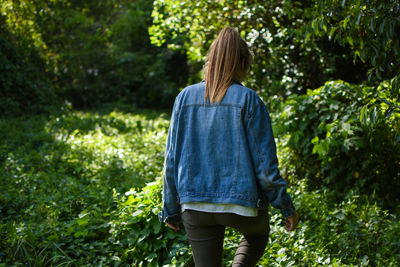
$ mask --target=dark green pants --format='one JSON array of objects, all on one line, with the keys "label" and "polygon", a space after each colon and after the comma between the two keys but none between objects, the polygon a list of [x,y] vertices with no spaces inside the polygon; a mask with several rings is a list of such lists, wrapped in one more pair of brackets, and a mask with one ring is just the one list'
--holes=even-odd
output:
[{"label": "dark green pants", "polygon": [[259,210],[257,217],[247,217],[229,213],[212,213],[189,210],[185,210],[182,215],[183,222],[192,251],[196,267],[206,267],[221,266],[222,262],[223,241],[226,226],[231,227],[243,234],[243,238],[236,252],[232,266],[255,266],[258,261],[263,254],[269,237],[269,222],[268,211],[264,210]]}]

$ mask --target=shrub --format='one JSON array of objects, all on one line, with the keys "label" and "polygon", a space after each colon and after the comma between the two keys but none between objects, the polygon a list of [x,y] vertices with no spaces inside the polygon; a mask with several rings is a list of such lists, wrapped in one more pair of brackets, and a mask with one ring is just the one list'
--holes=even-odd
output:
[{"label": "shrub", "polygon": [[350,190],[356,188],[363,194],[374,195],[385,202],[385,207],[393,208],[399,203],[400,175],[400,143],[395,140],[400,130],[398,114],[392,114],[386,119],[381,119],[384,115],[372,110],[371,114],[360,119],[361,110],[378,94],[372,88],[360,85],[352,85],[339,81],[327,83],[323,86],[315,90],[309,90],[306,95],[292,96],[284,103],[284,109],[276,118],[277,123],[275,130],[283,141],[280,148],[284,151],[282,162],[285,171],[299,179],[306,179],[309,189],[314,189],[325,187],[337,192],[337,196],[341,197]]},{"label": "shrub", "polygon": [[34,1],[0,0],[0,113],[28,113],[47,110],[49,106],[67,101],[77,108],[99,107],[105,103],[120,101],[142,107],[164,108],[172,106],[175,96],[186,83],[188,76],[185,54],[175,52],[165,47],[155,47],[151,45],[147,28],[151,23],[152,1],[141,0],[137,1],[115,3],[115,0],[95,1],[46,1],[40,0]]},{"label": "shrub", "polygon": [[50,83],[50,79],[46,72],[47,64],[35,47],[30,44],[33,42],[27,35],[12,33],[5,22],[6,18],[0,13],[0,115],[17,116],[26,113],[34,113],[46,111],[49,107],[57,103],[57,98]]},{"label": "shrub", "polygon": [[190,250],[189,244],[183,231],[175,232],[169,229],[163,224],[159,222],[157,214],[161,208],[161,178],[153,183],[149,184],[139,192],[133,190],[127,191],[124,195],[114,194],[114,198],[117,204],[117,208],[115,219],[110,222],[110,242],[118,246],[120,253],[119,257],[123,263],[128,263],[134,266],[162,266],[171,264],[174,266],[192,266],[193,262]]},{"label": "shrub", "polygon": [[[161,181],[160,177],[163,161],[163,151],[169,121],[161,113],[137,110],[128,106],[115,105],[105,107],[101,110],[83,112],[71,111],[51,116],[34,116],[27,119],[0,119],[0,261],[1,266],[193,266],[191,251],[184,232],[174,232],[158,221],[157,213],[161,208]],[[284,229],[279,211],[271,209],[271,235],[264,256],[259,262],[260,266],[363,266],[395,266],[399,259],[400,245],[397,234],[400,229],[398,218],[385,211],[355,190],[351,190],[337,204],[332,190],[325,188],[307,192],[304,180],[294,182],[290,190],[301,218],[301,223],[297,231],[288,233]],[[229,265],[242,236],[231,229],[227,229],[224,244],[224,264]]]},{"label": "shrub", "polygon": [[168,121],[163,114],[147,111],[139,111],[131,107],[116,107],[115,105],[96,112],[65,111],[65,113],[48,116],[32,116],[28,118],[8,119],[0,120],[0,221],[0,263],[18,266],[46,266],[59,264],[81,266],[114,262],[112,258],[114,251],[118,256],[119,248],[108,241],[110,224],[119,214],[115,212],[117,205],[113,197],[113,188],[118,192],[124,192],[132,188],[137,190],[156,178],[162,168],[162,160]]},{"label": "shrub", "polygon": [[317,190],[311,192],[307,191],[305,181],[300,181],[293,186],[291,192],[300,216],[300,222],[296,232],[287,232],[283,230],[280,214],[276,210],[271,210],[271,227],[270,242],[266,249],[264,256],[259,263],[263,266],[396,266],[400,259],[400,245],[396,234],[400,229],[399,218],[383,210],[375,203],[371,203],[367,195],[360,195],[354,190],[348,191],[340,203],[335,203],[332,190],[327,189]]}]

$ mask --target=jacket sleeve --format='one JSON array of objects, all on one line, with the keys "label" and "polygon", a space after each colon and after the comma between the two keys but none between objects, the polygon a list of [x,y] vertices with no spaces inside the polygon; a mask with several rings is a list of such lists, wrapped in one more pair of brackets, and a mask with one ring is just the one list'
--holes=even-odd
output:
[{"label": "jacket sleeve", "polygon": [[286,218],[292,216],[295,211],[292,200],[288,193],[286,191],[287,186],[285,181],[281,176],[278,167],[278,160],[276,154],[276,146],[272,130],[271,121],[266,106],[258,96],[255,96],[252,107],[249,111],[247,125],[247,134],[258,185],[260,186],[261,190],[274,208],[280,209],[283,217]]},{"label": "jacket sleeve", "polygon": [[171,117],[166,146],[164,163],[163,174],[163,193],[162,191],[163,206],[162,210],[158,215],[160,221],[165,222],[179,222],[181,219],[181,208],[179,202],[176,185],[175,175],[175,171],[174,151],[176,136],[176,123],[178,114],[177,109],[177,101],[176,99],[174,106]]}]

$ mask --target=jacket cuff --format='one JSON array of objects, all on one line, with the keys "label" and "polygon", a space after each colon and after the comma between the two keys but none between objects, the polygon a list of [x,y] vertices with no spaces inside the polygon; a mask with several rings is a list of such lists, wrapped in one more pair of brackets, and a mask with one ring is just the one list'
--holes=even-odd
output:
[{"label": "jacket cuff", "polygon": [[284,218],[288,218],[292,216],[293,216],[293,215],[295,212],[296,211],[294,206],[292,205],[288,206],[290,207],[285,207],[285,209],[281,209],[281,213],[283,217]]},{"label": "jacket cuff", "polygon": [[165,223],[180,222],[181,220],[181,214],[177,214],[171,215],[170,216],[166,215],[163,211],[160,211],[158,214],[159,221]]}]

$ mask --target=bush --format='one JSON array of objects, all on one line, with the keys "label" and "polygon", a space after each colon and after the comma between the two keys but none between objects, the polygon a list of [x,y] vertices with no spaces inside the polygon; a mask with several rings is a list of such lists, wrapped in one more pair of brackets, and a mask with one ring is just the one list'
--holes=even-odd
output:
[{"label": "bush", "polygon": [[371,203],[367,195],[360,195],[353,190],[348,192],[340,203],[335,204],[332,190],[326,189],[309,192],[305,183],[301,181],[293,186],[291,192],[300,216],[299,228],[294,232],[287,232],[283,230],[280,214],[274,209],[271,213],[271,229],[270,242],[261,261],[261,266],[396,266],[400,259],[399,255],[400,247],[396,232],[400,231],[400,224],[397,217],[383,210],[375,203]]},{"label": "bush", "polygon": [[132,188],[138,190],[150,181],[154,181],[161,171],[164,146],[168,123],[164,115],[154,112],[138,110],[124,106],[118,108],[114,106],[95,112],[64,111],[65,113],[48,116],[33,116],[26,119],[0,119],[0,126],[0,208],[0,261],[7,265],[24,266],[45,266],[61,264],[79,266],[111,263],[113,254],[120,255],[121,249],[109,242],[110,222],[118,219],[117,204],[113,197],[113,188],[118,192],[124,192]]},{"label": "bush", "polygon": [[[271,230],[269,243],[263,256],[260,261],[258,266],[395,266],[399,260],[400,243],[398,242],[397,233],[400,229],[398,218],[370,202],[367,196],[359,195],[354,191],[348,192],[341,203],[335,204],[332,200],[332,193],[327,190],[319,190],[312,192],[306,192],[304,183],[300,182],[293,187],[292,191],[301,219],[299,228],[294,232],[289,233],[284,230],[280,212],[274,209],[270,211],[271,221]],[[122,262],[135,265],[164,266],[169,264],[173,266],[193,266],[190,247],[183,232],[174,232],[159,223],[156,214],[161,208],[161,179],[143,188],[142,192],[128,191],[122,196],[114,195],[118,205],[118,217],[111,223],[112,240],[125,250],[123,254]],[[241,234],[227,227],[224,243],[224,266],[230,266],[241,238]]]},{"label": "bush", "polygon": [[193,262],[191,254],[189,244],[183,231],[175,232],[169,229],[163,224],[159,222],[157,214],[161,209],[161,196],[162,180],[158,179],[157,181],[146,186],[139,192],[133,190],[127,191],[124,195],[114,194],[114,198],[117,204],[118,209],[114,220],[110,222],[110,241],[118,246],[120,252],[121,262],[130,264],[132,266],[162,266],[170,264],[174,266],[192,266]]},{"label": "bush", "polygon": [[0,115],[18,116],[24,113],[34,113],[46,111],[48,108],[58,102],[46,72],[47,65],[37,49],[30,44],[34,41],[25,36],[12,33],[7,26],[5,17],[0,13]]},{"label": "bush", "polygon": [[[352,85],[339,81],[327,83],[323,86],[315,90],[309,90],[306,95],[292,96],[284,103],[284,109],[277,117],[275,130],[282,139],[281,149],[284,151],[282,161],[285,171],[299,179],[305,179],[311,190],[325,187],[336,192],[340,199],[348,191],[357,188],[361,194],[376,195],[378,199],[382,200],[387,208],[395,208],[399,202],[400,178],[400,143],[395,139],[400,131],[399,122],[399,114],[390,114],[387,119],[382,118],[385,114],[378,113],[374,110],[366,116],[363,107],[369,103],[370,99],[377,97],[378,93],[372,88],[360,85]],[[362,108],[364,115],[360,122],[360,116]],[[383,105],[383,110],[387,109]]]},{"label": "bush", "polygon": [[[24,119],[0,119],[0,202],[0,266],[193,266],[191,250],[184,231],[174,232],[158,221],[157,213],[161,208],[161,174],[165,141],[169,122],[165,114],[140,110],[121,104],[107,106],[97,111],[68,111],[50,116],[35,116]],[[351,190],[336,204],[334,191],[325,188],[310,192],[306,190],[305,180],[294,182],[290,190],[301,218],[301,224],[296,232],[285,233],[279,211],[271,209],[271,232],[269,244],[259,266],[360,266],[368,264],[372,266],[396,266],[400,254],[397,234],[400,229],[398,218],[385,211],[355,190]],[[224,264],[231,264],[241,236],[233,230],[227,228],[224,246]]]},{"label": "bush", "polygon": [[114,0],[96,1],[65,1],[61,0],[49,1],[38,0],[34,1],[0,0],[0,112],[15,113],[21,114],[47,110],[49,106],[56,105],[67,101],[77,108],[99,107],[105,103],[112,103],[120,101],[142,107],[164,108],[172,106],[175,97],[179,92],[179,88],[185,86],[188,76],[186,56],[182,53],[169,50],[165,47],[151,46],[147,28],[151,23],[152,1],[121,2],[117,4]]}]

